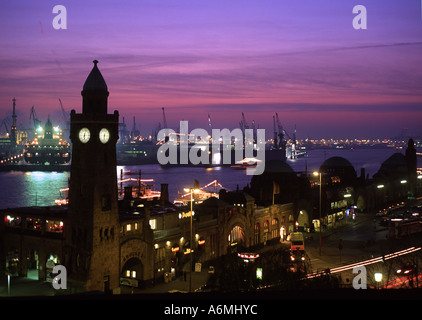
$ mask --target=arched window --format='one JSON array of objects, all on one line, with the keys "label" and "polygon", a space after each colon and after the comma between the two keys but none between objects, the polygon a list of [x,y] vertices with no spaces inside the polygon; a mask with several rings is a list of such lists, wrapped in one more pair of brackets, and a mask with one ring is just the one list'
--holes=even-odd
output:
[{"label": "arched window", "polygon": [[278,218],[277,220],[276,218],[272,220],[271,227],[271,232],[272,238],[275,238],[279,237],[279,223]]},{"label": "arched window", "polygon": [[254,229],[254,244],[259,244],[260,242],[260,224],[258,223],[256,223]]},{"label": "arched window", "polygon": [[229,243],[232,244],[238,244],[243,243],[244,239],[244,233],[243,229],[239,226],[235,226],[231,231],[229,236],[228,239]]}]

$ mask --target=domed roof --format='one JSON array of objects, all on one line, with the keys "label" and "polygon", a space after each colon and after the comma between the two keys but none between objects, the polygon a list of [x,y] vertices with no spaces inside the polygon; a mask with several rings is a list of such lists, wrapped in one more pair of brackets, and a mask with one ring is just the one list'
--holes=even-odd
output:
[{"label": "domed roof", "polygon": [[330,176],[338,176],[345,182],[355,179],[357,175],[355,170],[352,164],[346,159],[342,157],[335,156],[330,158],[323,162],[320,168],[320,172],[322,172]]},{"label": "domed roof", "polygon": [[97,60],[93,60],[94,66],[87,78],[83,87],[83,91],[88,91],[95,90],[95,91],[99,90],[104,91],[108,91],[108,89],[105,81],[102,75],[97,66],[98,62]]},{"label": "domed roof", "polygon": [[290,174],[295,173],[291,166],[284,161],[280,160],[270,160],[265,162],[265,173],[288,173]]},{"label": "domed roof", "polygon": [[322,165],[321,164],[321,168],[325,168],[332,167],[330,168],[339,167],[350,167],[354,169],[353,165],[346,159],[342,157],[336,156],[334,156],[324,161]]}]

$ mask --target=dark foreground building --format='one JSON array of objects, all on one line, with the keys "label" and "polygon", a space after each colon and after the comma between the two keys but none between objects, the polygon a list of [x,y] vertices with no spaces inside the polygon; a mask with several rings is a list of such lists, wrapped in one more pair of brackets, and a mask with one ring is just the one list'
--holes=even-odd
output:
[{"label": "dark foreground building", "polygon": [[[69,189],[69,205],[65,207],[35,207],[6,210],[2,212],[1,237],[2,250],[0,267],[3,274],[28,275],[28,271],[35,270],[39,279],[49,280],[53,266],[57,264],[65,265],[67,272],[69,292],[98,291],[115,292],[119,290],[121,274],[128,268],[142,280],[152,278],[152,262],[146,259],[152,252],[152,232],[147,232],[150,228],[142,228],[146,215],[129,217],[120,215],[117,196],[116,145],[118,138],[119,111],[109,114],[107,106],[109,92],[106,83],[97,66],[98,61],[94,61],[94,66],[87,78],[82,91],[82,113],[77,113],[73,109],[70,114],[71,124],[70,138],[72,142],[72,162]],[[129,238],[122,233],[121,220],[127,221],[132,220],[139,225],[138,232],[132,232]]]}]

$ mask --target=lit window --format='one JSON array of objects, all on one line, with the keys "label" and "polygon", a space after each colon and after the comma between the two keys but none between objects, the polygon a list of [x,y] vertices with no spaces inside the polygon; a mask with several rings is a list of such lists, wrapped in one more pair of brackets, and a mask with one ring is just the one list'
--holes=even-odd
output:
[{"label": "lit window", "polygon": [[136,278],[136,271],[132,271],[132,278]]},{"label": "lit window", "polygon": [[64,222],[60,221],[47,220],[46,223],[46,229],[48,232],[52,232],[61,233],[63,232],[63,223]]},{"label": "lit window", "polygon": [[127,224],[126,227],[126,231],[131,231],[131,224]]},{"label": "lit window", "polygon": [[149,220],[149,223],[152,230],[155,230],[157,228],[156,223],[156,219],[151,219],[153,220]]}]

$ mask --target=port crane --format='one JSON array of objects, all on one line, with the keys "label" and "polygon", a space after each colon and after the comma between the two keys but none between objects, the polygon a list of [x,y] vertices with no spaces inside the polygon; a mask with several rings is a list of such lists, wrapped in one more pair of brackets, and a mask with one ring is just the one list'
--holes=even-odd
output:
[{"label": "port crane", "polygon": [[[278,148],[282,150],[283,150],[284,156],[285,158],[286,154],[286,145],[285,136],[287,133],[283,128],[279,119],[278,113],[276,113],[275,118],[277,123],[278,133]],[[274,134],[276,135],[276,131]]]},{"label": "port crane", "polygon": [[32,131],[33,131],[34,135],[35,135],[36,130],[40,127],[41,127],[41,122],[38,118],[35,111],[35,107],[33,105],[30,112],[30,120],[33,120],[34,127]]},{"label": "port crane", "polygon": [[[252,138],[254,143],[257,141],[256,128],[255,122],[256,121],[252,120],[251,128],[249,125],[246,120],[244,113],[242,111],[242,119],[239,123],[244,139],[245,141],[246,139],[246,129],[252,129],[253,133],[253,134]],[[248,138],[250,138],[249,136]]]},{"label": "port crane", "polygon": [[[296,151],[297,142],[296,139],[296,124],[294,129],[293,136],[292,138],[290,135],[286,132],[288,131],[283,130],[282,132],[287,135],[287,136],[292,142],[291,150],[291,154],[290,158],[292,159],[296,159],[297,156]],[[284,149],[285,147],[285,142],[283,142],[284,144]],[[278,116],[276,113],[277,118],[278,120]]]},{"label": "port crane", "polygon": [[169,133],[167,124],[165,112],[165,108],[163,106],[162,108],[163,124],[163,128],[165,131],[165,142],[168,142],[170,137],[169,138]]},{"label": "port crane", "polygon": [[246,121],[244,113],[242,111],[242,119],[239,123],[240,127],[244,136],[245,133],[245,129],[249,129],[249,126]]},{"label": "port crane", "polygon": [[38,118],[35,111],[35,107],[33,106],[32,106],[30,114],[30,120],[33,120],[34,126],[34,130],[35,130],[41,125],[41,121]]},{"label": "port crane", "polygon": [[163,128],[167,128],[167,123],[165,114],[165,110],[163,106],[162,108],[163,120]]},{"label": "port crane", "polygon": [[[69,115],[65,110],[63,106],[63,104],[60,98],[59,97],[59,101],[62,113],[62,116],[64,124],[65,127],[64,127],[63,131],[69,132],[70,121],[69,116]],[[66,136],[68,135],[63,135]]]},{"label": "port crane", "polygon": [[129,138],[129,134],[127,129],[125,121],[125,117],[122,117],[122,122],[118,124],[119,128],[119,141],[120,143],[124,143],[128,142]]},{"label": "port crane", "polygon": [[10,125],[7,118],[4,118],[1,123],[0,127],[0,131],[2,127],[4,127],[6,131],[5,131],[7,136],[9,136],[10,133],[8,127],[10,127]]},{"label": "port crane", "polygon": [[140,133],[138,129],[137,131],[136,124],[135,116],[133,116],[133,126],[132,130],[130,134],[131,138],[131,140],[136,140],[140,135]]}]

